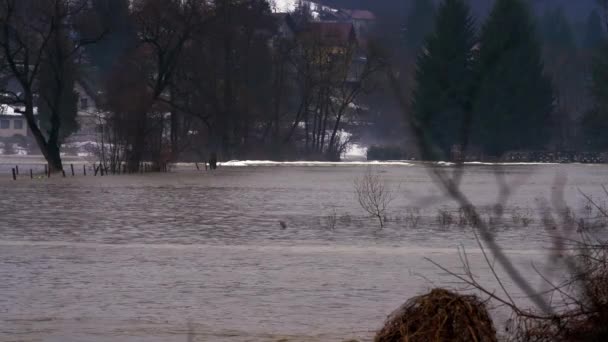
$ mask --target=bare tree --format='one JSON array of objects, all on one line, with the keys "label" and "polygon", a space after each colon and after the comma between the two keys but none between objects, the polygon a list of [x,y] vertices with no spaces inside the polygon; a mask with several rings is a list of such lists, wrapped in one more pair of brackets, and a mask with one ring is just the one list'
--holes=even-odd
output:
[{"label": "bare tree", "polygon": [[[83,46],[97,41],[104,35],[99,33],[91,37],[83,37],[83,32],[76,33],[75,18],[84,12],[88,1],[54,0],[1,0],[0,5],[0,71],[4,80],[13,81],[18,85],[18,90],[5,85],[0,91],[3,102],[22,107],[21,111],[41,151],[53,172],[63,170],[60,154],[60,131],[62,124],[60,109],[60,103],[64,97],[66,78],[69,67]],[[49,127],[44,133],[36,116],[35,104],[40,91],[38,84],[41,67],[44,63],[48,67],[54,81],[53,90],[44,99],[50,110]]]},{"label": "bare tree", "polygon": [[370,215],[378,220],[380,229],[384,228],[386,220],[386,212],[388,207],[394,198],[393,193],[386,181],[381,178],[381,176],[370,168],[368,168],[362,177],[355,179],[354,184],[355,191],[358,202],[363,209]]},{"label": "bare tree", "polygon": [[[128,129],[125,133],[126,149],[126,160],[130,172],[137,172],[144,157],[159,161],[164,158],[165,140],[166,112],[175,114],[171,107],[172,97],[170,88],[182,59],[184,50],[199,30],[203,29],[206,18],[206,10],[207,2],[200,0],[137,0],[132,2],[131,18],[134,24],[138,44],[115,66],[112,77],[114,81],[108,82],[107,101],[115,122],[123,122]],[[171,114],[170,123],[177,125],[177,119]],[[175,128],[172,133],[176,133]]]},{"label": "bare tree", "polygon": [[362,46],[356,37],[352,25],[345,23],[321,22],[303,23],[304,27],[298,35],[296,45],[292,55],[292,62],[296,75],[299,93],[298,98],[299,106],[284,140],[289,143],[296,135],[296,129],[303,124],[304,145],[308,157],[321,157],[325,159],[338,160],[345,145],[340,138],[346,119],[357,114],[357,100],[361,94],[371,92],[374,87],[373,77],[382,65],[374,49]]}]

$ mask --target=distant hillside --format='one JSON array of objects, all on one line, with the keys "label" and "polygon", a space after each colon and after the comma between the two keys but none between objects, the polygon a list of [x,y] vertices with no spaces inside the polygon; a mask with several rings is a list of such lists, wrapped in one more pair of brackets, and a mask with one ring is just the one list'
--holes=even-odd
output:
[{"label": "distant hillside", "polygon": [[[367,9],[375,12],[379,15],[385,14],[392,15],[401,12],[405,12],[413,0],[319,0],[318,2],[334,7],[345,8],[358,8]],[[558,6],[562,6],[573,22],[578,22],[585,19],[589,13],[596,5],[596,0],[529,0],[537,11],[542,13],[546,7]],[[488,13],[493,4],[494,0],[469,0],[476,15],[482,18]],[[440,0],[428,0],[438,2]]]}]

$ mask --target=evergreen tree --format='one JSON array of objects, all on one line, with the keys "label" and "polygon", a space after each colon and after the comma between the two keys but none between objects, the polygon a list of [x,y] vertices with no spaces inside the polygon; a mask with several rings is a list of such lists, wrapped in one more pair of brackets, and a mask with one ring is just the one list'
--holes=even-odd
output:
[{"label": "evergreen tree", "polygon": [[590,50],[594,50],[600,46],[604,39],[604,35],[601,16],[597,10],[593,10],[589,15],[585,27],[585,34],[583,42],[583,48]]},{"label": "evergreen tree", "polygon": [[432,33],[436,13],[436,9],[433,0],[415,0],[408,13],[404,29],[405,30],[404,37],[406,46],[411,53],[415,55],[424,44],[428,34]]},{"label": "evergreen tree", "polygon": [[110,70],[117,60],[136,44],[135,31],[130,16],[130,0],[92,0],[92,8],[99,25],[108,32],[98,44],[89,45],[86,49],[94,65],[98,67],[102,73]]},{"label": "evergreen tree", "polygon": [[413,113],[424,135],[424,139],[430,140],[441,151],[434,151],[433,155],[427,155],[423,158],[446,158],[452,146],[463,142],[462,132],[466,114],[470,114],[471,100],[471,92],[473,84],[473,49],[475,42],[474,24],[470,14],[470,9],[464,0],[444,0],[440,6],[436,20],[434,32],[428,36],[425,47],[425,52],[419,55],[417,62],[416,81],[417,86],[414,92],[413,101]]},{"label": "evergreen tree", "polygon": [[543,58],[546,72],[551,78],[555,97],[553,119],[553,142],[557,143],[562,150],[569,147],[573,137],[572,120],[580,112],[582,104],[586,98],[585,64],[576,44],[571,26],[561,6],[557,6],[546,11],[542,19],[540,28],[543,45]]},{"label": "evergreen tree", "polygon": [[591,83],[591,93],[594,103],[593,108],[583,117],[582,124],[586,140],[585,142],[588,148],[599,150],[606,150],[608,147],[608,136],[606,133],[608,130],[608,46],[603,45],[596,54],[592,64]]},{"label": "evergreen tree", "polygon": [[562,7],[558,6],[547,10],[541,20],[541,37],[544,45],[551,48],[553,50],[570,52],[576,49],[575,39],[569,22],[565,15]]},{"label": "evergreen tree", "polygon": [[543,72],[544,66],[541,60],[540,45],[536,37],[536,31],[528,8],[522,0],[497,0],[481,32],[478,71],[480,78],[479,88],[476,95],[475,108],[476,123],[475,130],[477,143],[481,145],[488,154],[499,155],[512,149],[538,149],[543,147],[550,137],[546,128],[550,126],[550,120],[553,108],[553,93],[550,81]]}]

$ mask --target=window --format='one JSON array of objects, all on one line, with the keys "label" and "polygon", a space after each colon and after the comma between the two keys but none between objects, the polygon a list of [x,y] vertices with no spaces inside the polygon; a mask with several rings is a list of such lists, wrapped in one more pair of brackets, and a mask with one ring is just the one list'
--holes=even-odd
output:
[{"label": "window", "polygon": [[80,98],[80,108],[83,110],[85,110],[89,108],[88,101],[88,99],[86,98]]},{"label": "window", "polygon": [[14,120],[14,129],[18,130],[22,130],[23,128],[23,120],[19,119],[15,119],[17,120]]},{"label": "window", "polygon": [[10,121],[7,119],[0,119],[0,129],[9,129],[10,127]]}]

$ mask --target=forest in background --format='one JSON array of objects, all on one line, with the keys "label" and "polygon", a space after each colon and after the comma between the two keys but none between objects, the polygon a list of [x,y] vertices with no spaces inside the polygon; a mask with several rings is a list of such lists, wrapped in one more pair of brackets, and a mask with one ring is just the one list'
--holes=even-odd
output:
[{"label": "forest in background", "polygon": [[[75,83],[84,84],[99,106],[99,141],[101,159],[112,168],[126,163],[133,172],[145,161],[203,160],[214,154],[221,159],[338,160],[351,143],[401,146],[405,157],[421,158],[410,131],[413,121],[419,124],[447,161],[465,144],[479,158],[523,150],[582,151],[605,151],[608,140],[603,133],[607,125],[606,86],[608,82],[605,50],[607,1],[572,2],[497,0],[492,7],[483,1],[464,1],[454,8],[450,1],[322,1],[328,6],[367,9],[375,15],[364,35],[358,29],[358,19],[344,15],[351,12],[327,10],[315,14],[303,1],[293,14],[274,13],[266,0],[180,1],[151,0],[35,1],[2,0],[0,10],[0,45],[4,103],[19,106],[41,151],[53,170],[61,170],[61,147],[77,129]],[[396,76],[408,104],[405,119],[388,81],[388,74]]]}]

